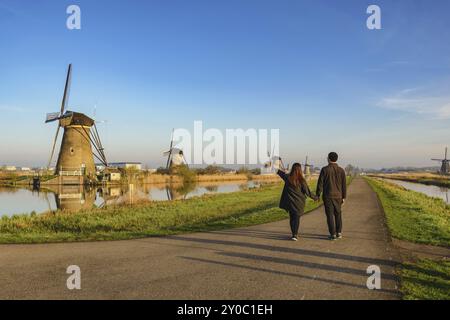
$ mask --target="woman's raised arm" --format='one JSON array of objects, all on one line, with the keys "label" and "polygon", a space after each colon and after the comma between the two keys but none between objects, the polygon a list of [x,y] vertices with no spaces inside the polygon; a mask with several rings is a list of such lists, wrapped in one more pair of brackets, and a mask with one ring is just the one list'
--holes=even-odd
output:
[{"label": "woman's raised arm", "polygon": [[280,177],[281,178],[285,181],[287,180],[287,174],[283,171],[279,169],[278,168],[277,173]]}]

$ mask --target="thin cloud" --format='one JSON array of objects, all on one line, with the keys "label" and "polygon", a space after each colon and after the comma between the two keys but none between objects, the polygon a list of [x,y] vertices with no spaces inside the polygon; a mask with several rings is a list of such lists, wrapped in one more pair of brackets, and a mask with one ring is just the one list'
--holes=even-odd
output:
[{"label": "thin cloud", "polygon": [[435,118],[442,119],[450,119],[450,96],[444,96],[438,95],[434,96],[421,94],[421,88],[411,88],[402,90],[396,94],[389,97],[382,98],[377,104],[378,107],[381,107],[386,109],[403,111],[413,113],[424,115],[429,115]]}]

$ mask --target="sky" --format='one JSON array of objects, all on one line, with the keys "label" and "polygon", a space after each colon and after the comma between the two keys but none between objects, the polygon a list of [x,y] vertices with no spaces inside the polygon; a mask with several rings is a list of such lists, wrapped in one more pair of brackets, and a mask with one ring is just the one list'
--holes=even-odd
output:
[{"label": "sky", "polygon": [[[393,1],[335,0],[115,0],[77,1],[53,0],[0,0],[0,165],[43,166],[47,163],[57,123],[44,124],[46,113],[59,111],[67,66],[73,63],[73,75],[69,108],[93,116],[94,112],[109,161],[139,161],[153,168],[165,164],[162,152],[168,149],[172,128],[193,129],[194,120],[202,120],[204,128],[280,129],[280,154],[287,162],[302,161],[307,154],[315,165],[323,165],[328,151],[339,152],[342,164],[350,163],[365,168],[438,165],[429,159],[443,156],[445,146],[450,143],[450,0],[401,0]],[[366,7],[376,3],[381,9],[382,30],[368,30]],[[73,3],[81,8],[81,30],[68,30],[66,8]]]}]

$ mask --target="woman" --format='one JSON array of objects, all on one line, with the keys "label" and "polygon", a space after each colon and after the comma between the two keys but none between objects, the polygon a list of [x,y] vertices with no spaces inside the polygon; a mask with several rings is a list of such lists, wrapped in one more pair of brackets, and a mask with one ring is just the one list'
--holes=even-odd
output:
[{"label": "woman", "polygon": [[277,170],[277,174],[283,179],[285,183],[282,194],[279,207],[287,211],[290,216],[290,225],[292,233],[292,238],[290,239],[297,242],[300,221],[300,217],[304,214],[304,210],[306,201],[306,196],[316,200],[316,196],[312,194],[302,173],[302,168],[299,163],[295,163],[292,167],[291,171],[289,175],[281,170]]}]

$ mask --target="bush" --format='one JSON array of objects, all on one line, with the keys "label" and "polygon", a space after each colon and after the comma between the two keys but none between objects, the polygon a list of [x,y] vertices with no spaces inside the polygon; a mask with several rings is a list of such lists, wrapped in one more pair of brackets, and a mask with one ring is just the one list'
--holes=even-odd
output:
[{"label": "bush", "polygon": [[199,169],[196,170],[197,174],[202,175],[210,175],[219,174],[224,172],[224,168],[218,166],[212,165],[208,165],[207,167],[202,169],[203,168]]},{"label": "bush", "polygon": [[189,167],[185,165],[182,165],[178,166],[171,168],[173,172],[182,178],[184,183],[191,183],[196,182],[196,180],[197,176],[195,171],[188,168]]},{"label": "bush", "polygon": [[164,167],[159,167],[158,169],[157,167],[156,174],[168,175],[170,172],[170,170]]}]

